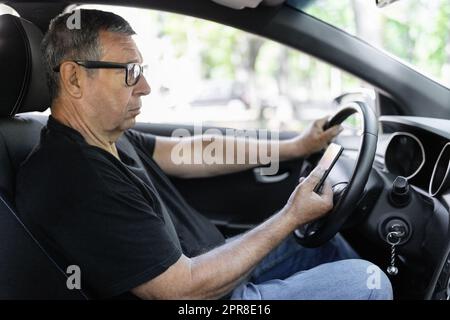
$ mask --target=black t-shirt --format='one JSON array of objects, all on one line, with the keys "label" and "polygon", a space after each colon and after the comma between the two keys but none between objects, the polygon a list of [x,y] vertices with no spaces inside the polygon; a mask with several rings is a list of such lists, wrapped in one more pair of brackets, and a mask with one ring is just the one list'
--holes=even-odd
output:
[{"label": "black t-shirt", "polygon": [[152,158],[155,141],[154,135],[140,133],[134,130],[128,130],[116,143],[122,162],[145,182],[153,185],[158,192],[169,212],[176,229],[181,245],[184,254],[189,257],[194,257],[224,243],[225,239],[218,229],[205,217],[192,208],[173,185],[167,176]]},{"label": "black t-shirt", "polygon": [[22,165],[17,176],[16,189],[16,205],[19,212],[38,239],[62,265],[74,264],[80,267],[82,288],[100,298],[119,296],[162,273],[179,259],[182,253],[188,256],[194,256],[223,243],[225,239],[212,223],[189,206],[152,158],[156,137],[131,130],[126,131],[116,143],[121,161],[102,149],[88,144],[79,132],[60,123],[50,116],[46,127],[42,129],[40,142]]}]

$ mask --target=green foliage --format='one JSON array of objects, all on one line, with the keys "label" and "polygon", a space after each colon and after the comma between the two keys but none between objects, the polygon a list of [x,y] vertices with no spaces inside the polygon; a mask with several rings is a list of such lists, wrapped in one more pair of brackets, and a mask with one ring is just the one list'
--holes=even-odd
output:
[{"label": "green foliage", "polygon": [[[306,12],[326,22],[343,29],[352,34],[360,34],[356,31],[355,18],[362,16],[365,12],[358,12],[358,8],[355,4],[364,2],[364,7],[374,6],[369,11],[370,15],[360,20],[361,24],[374,24],[379,16],[381,23],[381,44],[373,43],[426,73],[442,81],[450,81],[449,76],[444,74],[444,66],[450,63],[450,49],[445,49],[450,46],[450,0],[402,0],[382,9],[377,8],[367,0],[316,0],[310,7],[306,8]],[[361,38],[366,39],[373,38],[373,34],[362,34]]]},{"label": "green foliage", "polygon": [[307,13],[320,19],[332,25],[338,26],[351,33],[356,33],[355,17],[354,12],[352,9],[352,5],[350,0],[316,0],[311,7],[307,8]]},{"label": "green foliage", "polygon": [[202,62],[201,67],[202,76],[205,78],[225,78],[232,79],[235,75],[235,68],[236,61],[239,54],[233,51],[237,48],[239,31],[235,29],[223,26],[212,22],[171,14],[162,14],[160,19],[161,37],[168,37],[176,53],[176,56],[183,56],[188,50],[190,45],[196,45],[200,46],[198,53],[201,57]]},{"label": "green foliage", "polygon": [[[153,35],[169,43],[168,52],[161,53],[172,58],[195,57],[199,75],[204,79],[244,79],[250,73],[257,78],[257,82],[275,83],[279,94],[293,93],[307,99],[330,93],[335,94],[331,89],[337,91],[361,85],[358,79],[314,58],[292,49],[284,47],[270,40],[264,40],[259,48],[259,38],[236,29],[200,19],[169,13],[152,11],[145,18],[145,23]],[[444,82],[450,87],[450,75],[446,74],[450,67],[450,0],[402,0],[382,9],[376,8],[373,0],[313,0],[308,7],[300,9],[313,16],[350,33],[355,34],[368,41],[377,40],[375,44],[410,64]],[[372,28],[376,24],[380,28]],[[303,95],[298,93],[303,90]]]},{"label": "green foliage", "polygon": [[[197,51],[201,59],[201,73],[203,78],[235,79],[240,70],[255,72],[258,77],[277,79],[296,87],[301,86],[308,90],[318,90],[314,86],[321,85],[323,91],[332,86],[336,79],[332,77],[332,67],[290,48],[284,53],[281,46],[271,41],[265,41],[257,53],[255,70],[248,70],[249,43],[253,36],[232,28],[195,18],[159,13],[160,36],[169,37],[176,55],[181,56],[194,44],[199,46]],[[408,10],[396,9],[392,4],[394,14],[389,15],[374,6],[370,10],[370,14],[376,15],[381,13],[381,26],[380,31],[381,46],[389,52],[439,79],[444,78],[443,68],[446,63],[450,63],[450,53],[445,52],[450,40],[450,0],[436,0],[433,7],[428,0],[403,0]],[[306,9],[307,13],[354,34],[357,27],[355,18],[362,15],[355,3],[362,0],[318,0]],[[360,81],[347,74],[341,72],[340,83],[342,88],[358,86]],[[374,23],[360,18],[359,23]],[[280,67],[280,58],[284,65]]]}]

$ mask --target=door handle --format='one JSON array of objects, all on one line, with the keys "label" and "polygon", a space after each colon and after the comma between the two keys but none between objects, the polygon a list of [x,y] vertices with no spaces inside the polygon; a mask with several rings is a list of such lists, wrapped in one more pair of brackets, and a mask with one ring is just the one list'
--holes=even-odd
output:
[{"label": "door handle", "polygon": [[263,175],[262,173],[262,169],[264,168],[253,168],[253,173],[257,182],[262,183],[276,183],[284,180],[289,177],[290,173],[289,172],[285,172],[281,174],[277,175]]}]

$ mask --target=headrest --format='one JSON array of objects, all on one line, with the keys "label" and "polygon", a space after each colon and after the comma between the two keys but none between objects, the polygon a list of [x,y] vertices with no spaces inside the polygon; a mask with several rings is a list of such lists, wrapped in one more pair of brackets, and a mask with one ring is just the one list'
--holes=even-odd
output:
[{"label": "headrest", "polygon": [[34,111],[45,111],[50,105],[50,98],[43,65],[41,58],[40,45],[43,36],[40,30],[30,22],[19,17],[7,14],[0,15],[0,117],[5,116],[12,116],[18,113]]}]

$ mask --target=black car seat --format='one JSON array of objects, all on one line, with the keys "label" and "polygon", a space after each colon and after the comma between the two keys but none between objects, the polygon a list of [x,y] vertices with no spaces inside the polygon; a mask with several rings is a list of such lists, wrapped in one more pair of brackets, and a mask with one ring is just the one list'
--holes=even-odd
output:
[{"label": "black car seat", "polygon": [[5,14],[0,16],[0,75],[1,79],[0,110],[0,299],[84,299],[88,297],[80,290],[69,290],[66,284],[68,275],[60,266],[55,258],[45,250],[22,221],[14,208],[15,176],[20,165],[38,142],[41,128],[46,124],[47,116],[36,114],[29,112],[46,110],[50,106],[50,101],[40,54],[41,31],[29,21],[11,15]]}]

